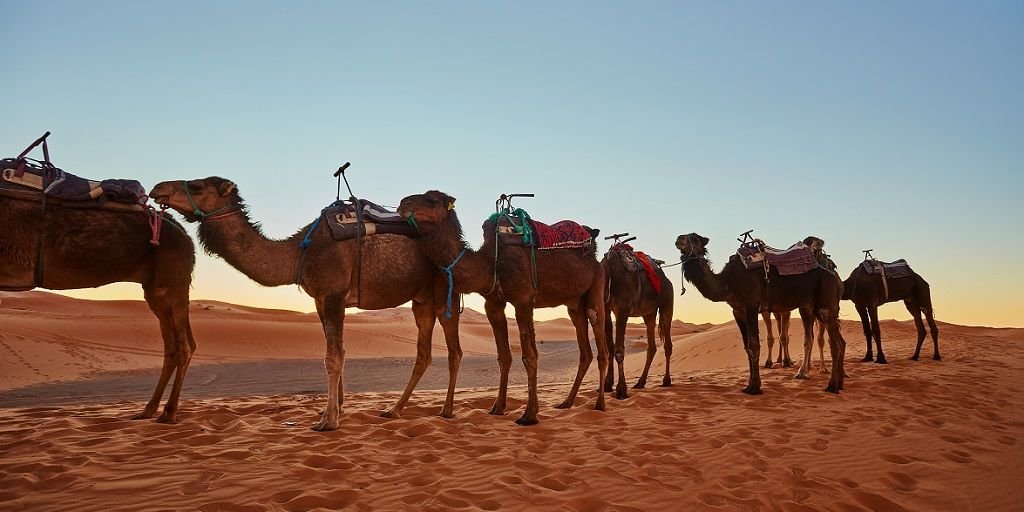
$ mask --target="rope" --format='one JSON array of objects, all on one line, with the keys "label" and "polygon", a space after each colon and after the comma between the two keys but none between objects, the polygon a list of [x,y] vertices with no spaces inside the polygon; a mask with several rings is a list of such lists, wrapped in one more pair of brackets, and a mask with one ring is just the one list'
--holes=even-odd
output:
[{"label": "rope", "polygon": [[465,254],[466,249],[463,249],[456,257],[451,264],[446,267],[439,267],[446,275],[448,283],[448,287],[446,307],[445,318],[449,320],[452,316],[452,299],[454,288],[454,282],[453,269]]},{"label": "rope", "polygon": [[148,223],[151,230],[152,236],[150,244],[154,246],[160,246],[160,235],[163,218],[166,210],[162,208],[158,213],[155,208],[150,207],[146,210],[149,215]]},{"label": "rope", "polygon": [[193,215],[199,218],[201,223],[209,217],[219,212],[226,210],[234,205],[228,204],[215,210],[208,212],[203,212],[195,202],[188,186],[188,182],[183,180],[182,180],[183,188],[191,206],[193,207]]}]

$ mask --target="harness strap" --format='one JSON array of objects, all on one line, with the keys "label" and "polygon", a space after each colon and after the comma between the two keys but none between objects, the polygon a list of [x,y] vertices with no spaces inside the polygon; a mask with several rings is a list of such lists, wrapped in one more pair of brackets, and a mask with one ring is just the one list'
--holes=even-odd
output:
[{"label": "harness strap", "polygon": [[448,283],[448,287],[446,307],[445,318],[449,320],[452,316],[452,301],[454,286],[453,270],[456,265],[464,255],[467,249],[463,249],[447,267],[439,267],[446,275]]},{"label": "harness strap", "polygon": [[160,246],[160,236],[163,218],[165,213],[165,209],[161,209],[158,213],[155,208],[150,207],[146,210],[149,215],[148,223],[151,230],[152,236],[150,244],[154,246]]}]

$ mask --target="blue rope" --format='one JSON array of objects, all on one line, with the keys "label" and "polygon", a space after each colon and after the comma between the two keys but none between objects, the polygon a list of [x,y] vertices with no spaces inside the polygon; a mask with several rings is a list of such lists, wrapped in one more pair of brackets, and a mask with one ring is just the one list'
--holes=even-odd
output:
[{"label": "blue rope", "polygon": [[446,309],[445,316],[446,320],[452,318],[452,303],[454,286],[453,269],[467,251],[463,249],[449,266],[445,267],[439,267],[446,275],[448,282],[448,288]]},{"label": "blue rope", "polygon": [[311,225],[305,236],[300,244],[300,250],[304,250],[311,244],[313,235],[320,222],[323,217],[323,212]]}]

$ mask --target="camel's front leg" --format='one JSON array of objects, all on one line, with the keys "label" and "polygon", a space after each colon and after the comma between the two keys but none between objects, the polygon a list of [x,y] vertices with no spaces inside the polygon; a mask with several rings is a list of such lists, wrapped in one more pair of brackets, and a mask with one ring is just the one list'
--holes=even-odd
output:
[{"label": "camel's front leg", "polygon": [[813,347],[813,325],[815,317],[813,311],[807,308],[800,308],[799,312],[803,326],[804,332],[804,351],[802,364],[794,378],[799,379],[809,379],[810,368],[811,364],[810,360]]},{"label": "camel's front leg", "polygon": [[772,320],[770,312],[766,311],[762,313],[762,318],[766,329],[766,333],[768,353],[764,365],[765,368],[770,369],[773,367],[772,354],[775,341],[774,338]]},{"label": "camel's front leg", "polygon": [[449,383],[445,403],[439,415],[445,418],[454,418],[454,394],[459,370],[463,353],[461,348],[458,329],[459,329],[459,318],[457,314],[453,312],[452,318],[445,318],[443,314],[438,317],[444,332],[448,355]]},{"label": "camel's front leg", "polygon": [[343,301],[344,293],[333,294],[323,298],[317,298],[317,311],[320,317],[324,332],[326,341],[325,366],[328,384],[327,406],[318,423],[314,425],[313,430],[320,431],[337,430],[339,423],[340,411],[343,404],[343,377],[344,359],[343,334],[344,312]]},{"label": "camel's front leg", "polygon": [[504,313],[506,302],[488,298],[485,302],[485,312],[492,329],[496,345],[500,379],[497,397],[489,413],[493,415],[503,415],[507,406],[507,398],[508,378],[512,360],[509,340],[507,320]]},{"label": "camel's front leg", "polygon": [[413,301],[412,309],[418,330],[417,341],[417,351],[416,360],[410,378],[402,395],[396,403],[388,410],[382,413],[381,416],[391,418],[400,418],[402,411],[422,376],[431,363],[432,351],[432,336],[435,320],[435,314],[433,300],[423,302]]},{"label": "camel's front leg", "polygon": [[192,336],[188,313],[188,301],[184,297],[171,306],[171,321],[175,342],[178,348],[175,354],[175,362],[176,371],[170,395],[165,405],[164,411],[156,421],[162,423],[175,423],[179,400],[187,370],[194,352],[195,341]]},{"label": "camel's front leg", "polygon": [[655,334],[655,329],[657,317],[657,313],[652,313],[643,317],[646,328],[648,345],[647,347],[646,360],[643,372],[637,382],[633,387],[637,389],[645,388],[648,377],[650,368],[657,352],[657,344]]}]

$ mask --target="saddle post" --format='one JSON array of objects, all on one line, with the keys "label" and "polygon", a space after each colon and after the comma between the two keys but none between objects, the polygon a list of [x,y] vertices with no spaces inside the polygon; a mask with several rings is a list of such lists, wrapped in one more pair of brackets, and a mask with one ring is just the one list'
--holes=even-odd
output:
[{"label": "saddle post", "polygon": [[351,198],[354,199],[354,195],[349,184],[345,175],[345,172],[350,165],[350,162],[346,162],[341,166],[338,169],[334,174],[334,177],[338,178],[336,200],[340,200],[340,188],[341,182],[343,179],[345,183]]},{"label": "saddle post", "polygon": [[861,251],[863,252],[865,256],[865,260],[875,260],[874,256],[871,254],[873,250],[874,249],[867,249],[869,250],[865,250]]}]

